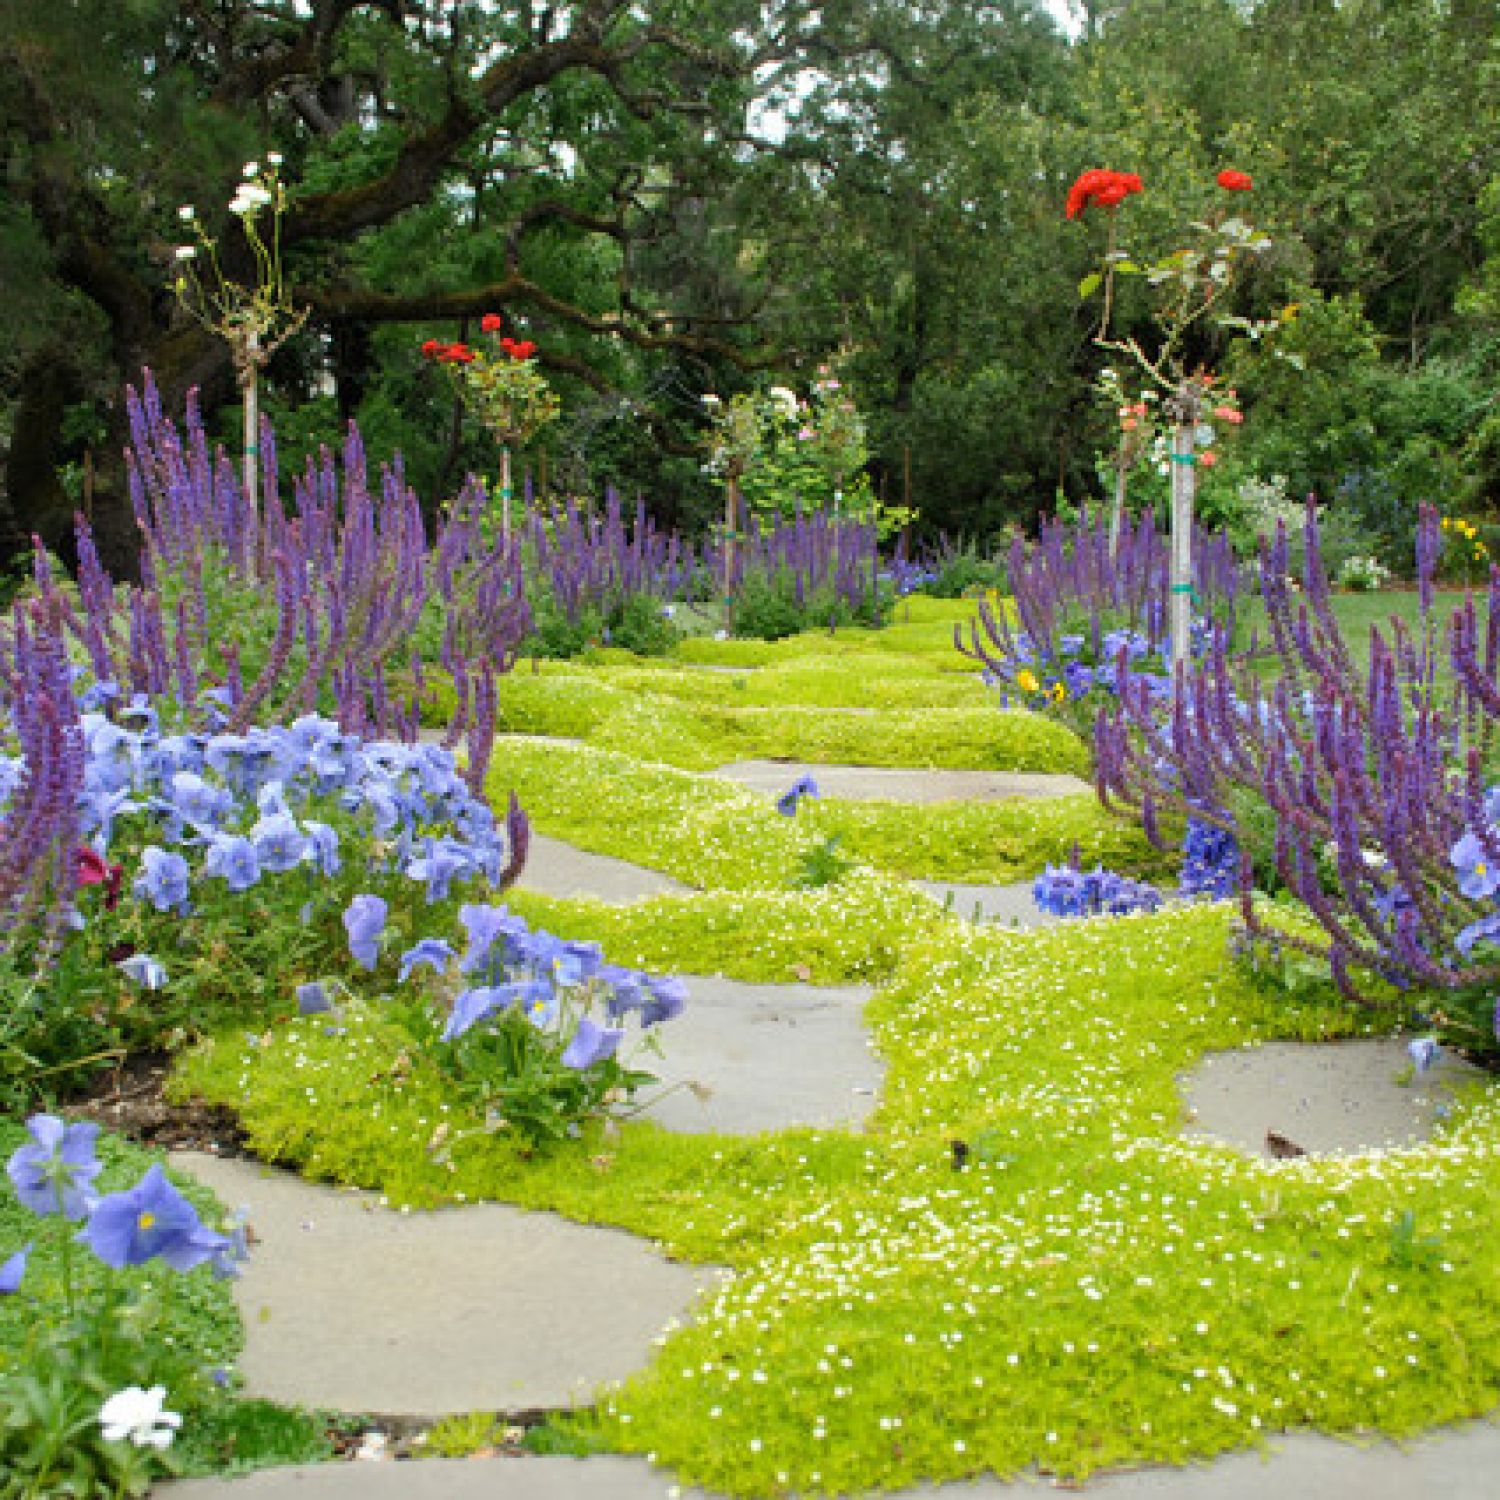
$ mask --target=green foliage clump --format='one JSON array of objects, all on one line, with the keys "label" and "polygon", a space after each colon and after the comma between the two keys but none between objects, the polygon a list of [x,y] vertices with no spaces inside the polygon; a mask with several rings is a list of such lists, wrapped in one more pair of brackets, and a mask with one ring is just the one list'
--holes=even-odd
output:
[{"label": "green foliage clump", "polygon": [[800,580],[790,573],[767,574],[753,573],[746,575],[733,604],[732,619],[735,635],[773,642],[818,628],[832,631],[840,627],[878,625],[885,606],[879,602],[854,605],[829,586],[805,593]]},{"label": "green foliage clump", "polygon": [[935,577],[923,586],[924,592],[940,599],[963,599],[1005,588],[1007,580],[1006,564],[1002,557],[986,555],[973,543],[944,552],[938,560]]}]

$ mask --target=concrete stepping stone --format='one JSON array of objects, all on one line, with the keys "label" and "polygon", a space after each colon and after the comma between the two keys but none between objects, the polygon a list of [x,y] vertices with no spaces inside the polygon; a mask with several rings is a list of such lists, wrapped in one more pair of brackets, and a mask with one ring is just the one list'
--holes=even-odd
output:
[{"label": "concrete stepping stone", "polygon": [[810,774],[824,796],[848,800],[889,800],[922,803],[961,800],[990,801],[1090,794],[1090,784],[1072,775],[979,770],[866,767],[773,760],[753,759],[728,764],[710,773],[778,798],[801,776]]},{"label": "concrete stepping stone", "polygon": [[[1081,1492],[1107,1500],[1262,1500],[1278,1495],[1303,1500],[1494,1500],[1500,1463],[1500,1426],[1479,1422],[1437,1432],[1398,1447],[1386,1441],[1363,1446],[1306,1433],[1271,1440],[1269,1452],[1238,1452],[1203,1465],[1118,1472],[1092,1477]],[[704,1491],[675,1485],[671,1474],[636,1459],[602,1455],[583,1459],[534,1457],[404,1463],[349,1463],[269,1471],[235,1480],[200,1480],[160,1486],[162,1500],[670,1500],[709,1500]],[[1051,1490],[1033,1478],[1009,1482],[993,1479],[881,1492],[882,1500],[1030,1500]]]},{"label": "concrete stepping stone", "polygon": [[685,976],[689,999],[686,1010],[662,1031],[663,1059],[643,1058],[643,1065],[657,1074],[662,1083],[644,1096],[657,1100],[641,1116],[673,1131],[747,1134],[795,1126],[846,1126],[862,1122],[873,1111],[884,1069],[865,1031],[861,1012],[872,991],[866,987],[749,984],[717,977]]},{"label": "concrete stepping stone", "polygon": [[533,832],[525,866],[518,887],[554,897],[590,897],[610,903],[626,903],[665,893],[682,893],[691,889],[665,874],[613,857],[585,851],[563,841]]},{"label": "concrete stepping stone", "polygon": [[1251,1048],[1210,1054],[1181,1083],[1190,1118],[1186,1134],[1231,1145],[1251,1154],[1271,1156],[1266,1136],[1270,1131],[1312,1154],[1334,1154],[1410,1145],[1426,1139],[1458,1084],[1491,1077],[1445,1050],[1435,1065],[1403,1086],[1397,1079],[1413,1074],[1405,1041],[1382,1038],[1318,1043],[1274,1042]]},{"label": "concrete stepping stone", "polygon": [[967,920],[999,923],[1004,926],[1026,929],[1052,925],[1061,919],[1037,906],[1033,894],[1033,883],[1028,881],[1004,885],[971,884],[921,880],[916,880],[911,883],[951,909],[955,916]]},{"label": "concrete stepping stone", "polygon": [[671,1320],[685,1317],[698,1292],[721,1273],[670,1262],[637,1236],[497,1204],[477,1204],[429,1213],[394,1213],[369,1194],[333,1190],[251,1162],[185,1152],[172,1163],[207,1184],[230,1206],[247,1205],[258,1242],[234,1292],[247,1330],[241,1366],[249,1393],[286,1402],[358,1412],[429,1416],[480,1409],[516,1410],[588,1401],[599,1383],[623,1378],[648,1362],[653,1340]]}]

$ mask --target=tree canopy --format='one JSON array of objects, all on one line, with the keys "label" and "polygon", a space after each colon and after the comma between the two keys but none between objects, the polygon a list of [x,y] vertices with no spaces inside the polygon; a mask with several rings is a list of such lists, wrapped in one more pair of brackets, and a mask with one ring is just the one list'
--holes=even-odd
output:
[{"label": "tree canopy", "polygon": [[1324,492],[1372,464],[1415,475],[1437,452],[1481,503],[1495,496],[1500,432],[1493,401],[1500,252],[1500,28],[1490,0],[1120,0],[1077,7],[1082,28],[1070,39],[1042,5],[941,0],[582,0],[504,5],[487,0],[76,0],[0,9],[0,267],[11,327],[0,361],[0,549],[36,531],[55,543],[85,497],[116,562],[131,550],[121,479],[122,387],[150,365],[170,402],[197,384],[211,409],[235,401],[227,350],[184,313],[172,289],[180,207],[191,203],[221,241],[232,272],[246,254],[227,206],[245,163],[278,150],[292,195],[281,236],[294,297],[309,319],[269,369],[272,408],[295,447],[336,439],[340,420],[358,416],[376,453],[401,447],[424,498],[436,502],[487,455],[415,352],[423,337],[462,337],[480,313],[499,311],[536,341],[568,411],[551,440],[551,471],[580,491],[615,481],[641,490],[666,518],[692,521],[708,503],[698,458],[701,393],[802,374],[835,356],[871,417],[876,482],[892,501],[910,497],[930,528],[983,534],[1094,490],[1098,355],[1077,283],[1099,256],[1098,226],[1062,218],[1068,182],[1087,166],[1139,171],[1149,188],[1129,214],[1144,251],[1166,250],[1224,165],[1253,174],[1256,215],[1278,247],[1253,296],[1308,308],[1306,392],[1265,360],[1240,372],[1264,446],[1254,459]]}]

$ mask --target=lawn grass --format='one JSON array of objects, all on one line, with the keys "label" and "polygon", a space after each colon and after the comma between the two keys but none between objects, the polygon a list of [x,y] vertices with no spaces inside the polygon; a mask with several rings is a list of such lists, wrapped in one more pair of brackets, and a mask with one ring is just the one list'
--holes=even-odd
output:
[{"label": "lawn grass", "polygon": [[[1332,595],[1332,609],[1343,637],[1358,665],[1368,667],[1371,627],[1378,627],[1388,643],[1391,639],[1391,621],[1398,619],[1410,630],[1415,628],[1420,618],[1419,599],[1414,589],[1368,592],[1343,592]],[[1438,627],[1439,671],[1442,677],[1452,676],[1447,661],[1444,630],[1454,610],[1464,603],[1466,592],[1447,588],[1436,592],[1433,617]],[[1263,645],[1269,640],[1266,611],[1258,593],[1243,606],[1242,625],[1246,639],[1253,630]],[[1266,656],[1257,661],[1257,670],[1262,676],[1273,677],[1279,667],[1275,656]],[[1481,629],[1487,618],[1487,603],[1483,590],[1475,592],[1476,609]]]}]

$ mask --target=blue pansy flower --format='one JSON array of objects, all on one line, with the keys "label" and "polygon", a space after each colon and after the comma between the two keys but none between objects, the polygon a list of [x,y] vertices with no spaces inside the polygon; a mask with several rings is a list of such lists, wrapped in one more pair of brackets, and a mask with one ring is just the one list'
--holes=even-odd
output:
[{"label": "blue pansy flower", "polygon": [[258,883],[261,873],[260,860],[256,848],[249,839],[242,835],[218,834],[211,839],[202,870],[204,876],[224,879],[230,891],[237,893],[250,889]]},{"label": "blue pansy flower", "polygon": [[176,771],[171,778],[171,802],[176,813],[200,833],[219,827],[234,808],[234,798],[225,788],[215,786],[193,771]]},{"label": "blue pansy flower", "polygon": [[33,1141],[16,1149],[9,1158],[7,1171],[19,1201],[33,1213],[44,1216],[58,1214],[67,1219],[83,1219],[94,1201],[91,1184],[103,1169],[94,1152],[99,1126],[86,1122],[69,1125],[53,1115],[39,1114],[25,1122]]},{"label": "blue pansy flower", "polygon": [[472,863],[466,851],[447,839],[436,841],[429,840],[424,853],[407,864],[406,873],[410,879],[426,882],[426,896],[429,904],[447,899],[452,881],[472,873]]},{"label": "blue pansy flower", "polygon": [[492,963],[492,951],[496,943],[504,938],[506,947],[501,957],[508,957],[511,949],[529,935],[530,928],[524,919],[511,913],[503,906],[468,904],[459,908],[459,919],[468,937],[468,946],[460,963],[461,972],[473,974],[482,971]]},{"label": "blue pansy flower", "polygon": [[648,1028],[674,1018],[684,1010],[687,999],[686,983],[674,976],[646,976],[645,981],[648,998],[642,1010],[641,1025]]},{"label": "blue pansy flower", "polygon": [[333,826],[317,821],[306,821],[302,827],[307,840],[304,857],[307,862],[315,866],[322,875],[330,878],[336,875],[341,867],[339,848],[339,836]]},{"label": "blue pansy flower", "polygon": [[167,969],[158,961],[146,954],[135,954],[117,963],[117,967],[129,978],[143,989],[150,991],[162,990],[168,983]]},{"label": "blue pansy flower", "polygon": [[1417,1074],[1421,1074],[1430,1069],[1438,1059],[1441,1050],[1437,1038],[1429,1036],[1412,1040],[1408,1045],[1408,1052]]},{"label": "blue pansy flower", "polygon": [[106,1264],[117,1270],[159,1259],[173,1270],[185,1272],[221,1254],[231,1246],[227,1237],[205,1228],[193,1206],[166,1178],[160,1164],[153,1165],[134,1188],[102,1197],[92,1210],[87,1224],[78,1237]]},{"label": "blue pansy flower", "polygon": [[625,1034],[622,1029],[601,1027],[585,1014],[580,1018],[576,1033],[561,1057],[562,1065],[583,1071],[599,1062],[614,1056]]},{"label": "blue pansy flower", "polygon": [[387,903],[380,897],[369,894],[361,894],[354,897],[344,914],[343,920],[348,936],[351,954],[365,969],[372,969],[377,965],[379,954],[379,938],[385,926],[388,910]]},{"label": "blue pansy flower", "polygon": [[24,1278],[27,1261],[33,1245],[28,1244],[10,1257],[0,1266],[0,1296],[13,1295],[18,1292]]},{"label": "blue pansy flower", "polygon": [[404,983],[415,968],[425,964],[440,974],[444,971],[455,953],[450,943],[442,939],[424,938],[403,954],[400,960],[398,982]]},{"label": "blue pansy flower", "polygon": [[134,894],[148,902],[159,911],[186,913],[189,906],[190,879],[188,865],[182,856],[153,845],[144,849],[141,858],[142,868],[133,885]]},{"label": "blue pansy flower", "polygon": [[1500,944],[1500,911],[1488,915],[1465,927],[1455,936],[1455,945],[1465,957],[1469,956],[1473,947],[1480,942]]},{"label": "blue pansy flower", "polygon": [[784,816],[790,817],[796,814],[800,802],[804,797],[816,799],[821,796],[817,783],[811,775],[803,775],[797,779],[789,789],[776,802],[777,811]]},{"label": "blue pansy flower", "polygon": [[332,1012],[333,1006],[325,985],[318,982],[307,982],[296,987],[295,993],[300,1014],[307,1016]]},{"label": "blue pansy flower", "polygon": [[307,846],[307,839],[290,814],[276,813],[257,822],[249,833],[263,872],[282,873],[293,869],[302,862]]},{"label": "blue pansy flower", "polygon": [[443,1041],[454,1041],[490,1015],[519,1003],[528,1010],[549,992],[545,985],[535,982],[518,982],[495,986],[474,987],[461,993],[456,999],[441,1036]]},{"label": "blue pansy flower", "polygon": [[1452,846],[1449,859],[1460,875],[1459,889],[1463,895],[1471,899],[1482,899],[1490,896],[1500,889],[1500,871],[1491,862],[1479,839],[1472,831],[1468,831]]}]

